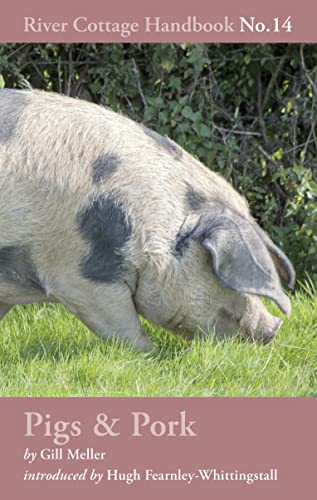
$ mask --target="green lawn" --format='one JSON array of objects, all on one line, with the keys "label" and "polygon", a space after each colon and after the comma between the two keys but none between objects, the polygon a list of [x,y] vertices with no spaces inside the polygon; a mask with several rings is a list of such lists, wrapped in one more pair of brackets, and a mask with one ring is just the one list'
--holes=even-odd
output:
[{"label": "green lawn", "polygon": [[[157,352],[150,354],[139,353],[129,348],[97,338],[60,305],[39,305],[14,308],[0,324],[0,396],[317,396],[317,296],[297,293],[293,300],[293,310],[291,318],[285,322],[276,339],[266,346],[236,340],[216,341],[211,338],[190,343],[165,331],[145,323],[145,328],[157,348]],[[275,306],[269,308],[277,313]]]}]

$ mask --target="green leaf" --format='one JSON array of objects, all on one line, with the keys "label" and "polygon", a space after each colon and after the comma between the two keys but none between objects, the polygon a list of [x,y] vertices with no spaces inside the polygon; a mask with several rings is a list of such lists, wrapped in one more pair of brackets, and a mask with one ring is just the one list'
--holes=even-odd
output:
[{"label": "green leaf", "polygon": [[144,120],[147,121],[151,120],[156,114],[156,109],[150,106],[149,105],[146,109],[145,107],[143,118],[144,116]]},{"label": "green leaf", "polygon": [[182,114],[184,117],[193,121],[195,121],[195,114],[191,107],[187,105],[187,106],[184,107],[182,111]]}]

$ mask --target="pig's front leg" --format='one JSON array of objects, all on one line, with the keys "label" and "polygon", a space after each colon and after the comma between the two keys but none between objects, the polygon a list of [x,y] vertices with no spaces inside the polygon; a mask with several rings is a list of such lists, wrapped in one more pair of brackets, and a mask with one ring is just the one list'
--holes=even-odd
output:
[{"label": "pig's front leg", "polygon": [[69,309],[80,318],[83,323],[92,331],[98,335],[103,337],[118,338],[127,341],[133,346],[144,351],[150,351],[153,347],[149,339],[143,330],[134,306],[129,287],[124,284],[101,284],[82,279],[73,284],[65,283],[62,294],[55,291],[54,295]]},{"label": "pig's front leg", "polygon": [[3,318],[9,311],[12,307],[12,305],[10,305],[3,303],[0,302],[0,322]]}]

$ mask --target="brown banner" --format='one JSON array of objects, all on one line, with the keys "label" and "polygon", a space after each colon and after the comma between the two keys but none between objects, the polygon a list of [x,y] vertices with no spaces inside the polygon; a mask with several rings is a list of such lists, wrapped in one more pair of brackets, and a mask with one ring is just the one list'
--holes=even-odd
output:
[{"label": "brown banner", "polygon": [[161,0],[155,3],[144,0],[135,0],[131,2],[124,0],[108,1],[92,0],[88,2],[83,0],[44,2],[40,0],[28,0],[24,2],[12,0],[3,5],[0,20],[0,42],[162,42],[317,42],[315,14],[316,7],[311,0],[303,0],[299,3],[286,0],[259,2],[252,0],[241,0],[237,3],[230,0],[215,1],[205,0],[187,0],[177,1]]},{"label": "brown banner", "polygon": [[312,497],[316,490],[315,477],[317,440],[316,435],[317,399],[278,399],[134,398],[29,398],[0,400],[1,422],[1,489],[7,498],[48,499],[73,497],[77,500],[89,498],[143,499],[169,497],[208,499],[212,498],[253,500],[285,498],[289,500]]}]

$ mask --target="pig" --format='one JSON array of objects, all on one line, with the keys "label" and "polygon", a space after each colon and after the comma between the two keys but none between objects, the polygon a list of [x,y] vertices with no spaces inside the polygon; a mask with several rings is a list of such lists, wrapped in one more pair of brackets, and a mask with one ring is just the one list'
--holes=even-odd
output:
[{"label": "pig", "polygon": [[152,350],[152,344],[142,328],[140,316],[157,325],[191,339],[197,332],[203,335],[210,333],[222,337],[237,335],[257,341],[269,342],[281,328],[282,320],[270,314],[259,297],[265,297],[274,301],[285,315],[289,316],[291,309],[290,299],[282,289],[281,279],[291,288],[295,283],[295,273],[290,261],[253,219],[246,201],[228,182],[202,164],[173,141],[122,115],[104,107],[81,100],[43,91],[3,89],[0,94],[0,318],[4,317],[13,305],[40,302],[61,302],[93,332],[104,337],[115,337],[131,343],[140,350]]}]

